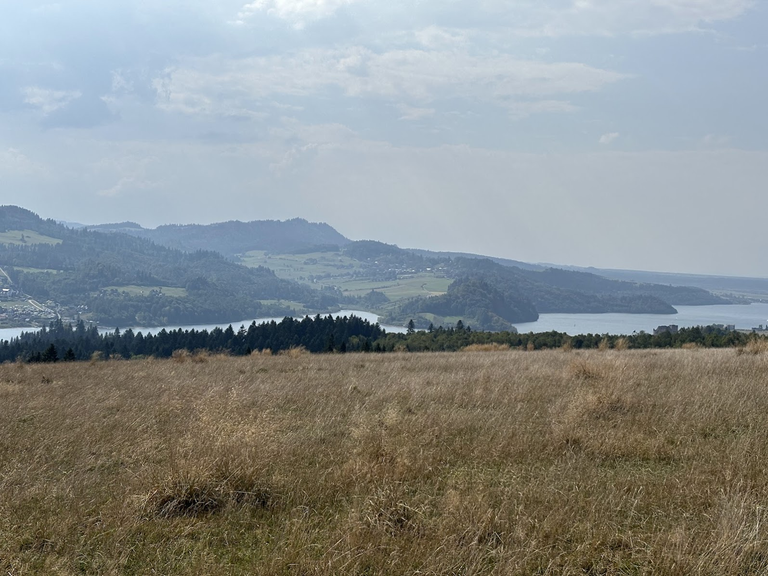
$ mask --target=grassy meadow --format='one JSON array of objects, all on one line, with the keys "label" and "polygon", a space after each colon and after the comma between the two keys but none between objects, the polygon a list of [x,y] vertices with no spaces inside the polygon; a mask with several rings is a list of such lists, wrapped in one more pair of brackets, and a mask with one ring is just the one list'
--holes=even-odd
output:
[{"label": "grassy meadow", "polygon": [[0,232],[0,244],[24,245],[47,244],[55,245],[62,243],[61,239],[46,236],[32,230],[9,230],[11,231]]},{"label": "grassy meadow", "polygon": [[524,352],[504,350],[439,354],[224,356],[177,354],[175,358],[46,365],[0,364],[0,574],[17,576],[32,574],[499,575],[562,574],[747,575],[768,573],[768,354],[755,350],[556,351]]},{"label": "grassy meadow", "polygon": [[329,284],[337,286],[346,296],[364,296],[372,290],[380,291],[393,301],[420,296],[431,296],[445,294],[454,279],[446,278],[434,272],[422,272],[409,275],[402,275],[395,280],[380,281],[354,276],[363,270],[363,265],[358,261],[337,253],[314,253],[294,255],[290,254],[273,255],[263,251],[251,251],[244,255],[240,261],[247,266],[264,266],[273,270],[278,277],[286,279],[306,282],[311,276],[324,277],[319,284]]}]

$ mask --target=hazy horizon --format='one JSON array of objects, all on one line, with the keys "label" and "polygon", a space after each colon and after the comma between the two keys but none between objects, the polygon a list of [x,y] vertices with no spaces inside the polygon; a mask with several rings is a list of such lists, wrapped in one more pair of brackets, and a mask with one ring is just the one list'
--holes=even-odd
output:
[{"label": "hazy horizon", "polygon": [[47,218],[92,224],[132,220],[144,226],[299,218],[327,223],[349,238],[376,240],[410,248],[475,253],[530,262],[667,272],[766,277],[764,241],[768,210],[768,117],[763,110],[768,97],[768,5],[751,0],[680,0],[611,2],[607,0],[480,1],[248,0],[99,4],[85,0],[5,4],[0,31],[0,176],[4,184],[0,204],[17,204]]},{"label": "hazy horizon", "polygon": [[[565,262],[523,261],[528,264],[543,266],[562,267],[575,267],[601,269],[609,269],[619,271],[629,271],[653,273],[687,275],[700,275],[696,273],[686,273],[673,270],[646,270],[623,268],[601,268],[589,265],[581,265]],[[129,222],[139,225],[146,229],[155,229],[161,226],[169,225],[190,226],[226,223],[227,221],[213,222],[202,224],[198,222],[180,222],[161,224],[154,226],[145,226],[138,222],[133,221],[111,222],[93,222],[87,223],[72,221],[66,221],[56,220],[61,224],[71,227],[91,227]],[[400,248],[407,249],[432,251],[438,253],[461,253],[472,254],[494,258],[502,258],[510,260],[519,260],[517,259],[490,253],[472,253],[465,250],[433,250],[419,246],[402,246],[392,242]],[[336,226],[328,222],[314,221],[304,218],[309,222],[315,224],[327,224],[351,241],[369,240],[378,241],[374,238],[351,238]],[[768,278],[768,274],[761,276],[751,276],[755,278]],[[240,220],[235,218],[228,221],[246,222],[253,222]],[[721,274],[720,276],[740,277],[737,275]],[[700,274],[704,275],[719,275],[717,274]]]}]

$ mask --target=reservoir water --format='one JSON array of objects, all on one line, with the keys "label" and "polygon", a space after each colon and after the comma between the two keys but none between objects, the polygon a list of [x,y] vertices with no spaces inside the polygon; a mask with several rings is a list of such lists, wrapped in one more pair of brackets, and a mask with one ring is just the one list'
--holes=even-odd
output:
[{"label": "reservoir water", "polygon": [[[558,331],[572,335],[588,333],[626,335],[642,331],[651,333],[657,326],[675,324],[681,327],[704,326],[714,324],[735,325],[737,329],[750,329],[761,325],[768,326],[768,304],[757,303],[748,305],[677,306],[678,313],[673,315],[635,314],[542,314],[537,322],[516,324],[516,327],[520,333]],[[181,329],[211,330],[217,327],[226,328],[230,323],[204,325],[151,327],[131,327],[135,332],[156,333],[163,329],[170,330]],[[343,310],[331,315],[335,317],[355,315],[374,323],[378,321],[378,315],[367,312],[348,310]],[[23,332],[34,331],[29,328],[8,328],[0,330],[0,340],[8,340],[18,336]],[[241,326],[247,327],[253,322],[261,323],[273,321],[280,322],[283,317],[245,320],[231,324],[236,331]],[[406,332],[404,327],[381,325],[388,332]],[[115,328],[103,328],[104,332],[111,331]]]},{"label": "reservoir water", "polygon": [[[200,325],[173,325],[157,327],[141,327],[137,326],[129,327],[120,327],[121,331],[130,328],[136,333],[141,332],[145,334],[155,334],[164,329],[168,331],[177,329],[188,330],[193,329],[199,331],[205,330],[210,331],[216,328],[226,329],[231,324],[235,332],[242,326],[248,327],[254,322],[261,324],[273,321],[280,323],[285,317],[276,317],[249,319],[236,322]],[[350,310],[343,310],[329,315],[334,317],[355,316],[375,324],[379,320],[379,316],[369,312]],[[36,330],[32,328],[8,328],[0,330],[0,340],[9,340],[18,336],[23,332],[31,332]],[[380,326],[388,332],[399,332],[403,333],[407,330],[402,327],[385,325]],[[115,327],[101,327],[100,332],[104,333],[114,331]]]},{"label": "reservoir water", "polygon": [[642,331],[650,333],[658,326],[673,324],[683,327],[705,326],[714,324],[735,325],[738,330],[768,325],[768,304],[760,303],[746,305],[676,306],[678,313],[671,315],[641,314],[542,314],[537,322],[515,324],[520,333],[556,331],[571,334],[605,334],[626,335]]}]

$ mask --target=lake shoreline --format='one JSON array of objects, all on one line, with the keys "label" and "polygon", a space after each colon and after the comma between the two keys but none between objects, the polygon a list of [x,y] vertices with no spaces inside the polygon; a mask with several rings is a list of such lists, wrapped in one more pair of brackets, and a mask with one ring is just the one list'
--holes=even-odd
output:
[{"label": "lake shoreline", "polygon": [[[536,322],[514,324],[515,328],[520,333],[541,333],[555,331],[571,335],[588,334],[630,335],[634,333],[645,332],[650,333],[660,325],[675,325],[682,327],[721,325],[734,325],[738,331],[749,331],[762,325],[768,331],[768,303],[752,303],[702,306],[678,306],[678,313],[673,315],[645,314],[619,314],[613,313],[591,314],[542,314]],[[199,325],[177,325],[153,327],[120,327],[121,331],[129,329],[143,334],[174,330],[212,330],[216,328],[226,329],[230,325],[237,331],[242,325],[246,328],[253,323],[280,322],[284,317],[250,319],[234,322]],[[334,317],[355,315],[372,323],[379,322],[380,316],[366,311],[341,310],[330,315]],[[40,328],[28,327],[0,328],[0,341],[17,337],[23,332],[35,332]],[[388,332],[404,333],[405,327],[379,324]],[[98,327],[101,333],[113,332],[116,327]]]}]

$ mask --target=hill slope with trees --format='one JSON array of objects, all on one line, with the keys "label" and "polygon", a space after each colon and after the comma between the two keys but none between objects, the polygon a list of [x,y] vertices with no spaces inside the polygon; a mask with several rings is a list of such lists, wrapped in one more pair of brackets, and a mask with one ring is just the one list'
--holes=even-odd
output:
[{"label": "hill slope with trees", "polygon": [[154,229],[146,229],[133,222],[89,226],[88,229],[106,232],[119,232],[151,240],[158,244],[188,252],[203,250],[215,251],[231,258],[255,250],[261,250],[280,253],[289,253],[324,246],[343,246],[351,242],[326,223],[311,223],[303,219],[297,218],[286,221],[274,221],[270,220],[246,222],[232,221],[207,225],[164,225]]},{"label": "hill slope with trees", "polygon": [[231,262],[218,252],[204,251],[185,252],[164,247],[147,240],[123,234],[109,234],[85,230],[72,230],[51,220],[44,220],[29,211],[13,207],[0,207],[0,231],[29,230],[53,240],[48,243],[22,244],[0,243],[0,264],[20,292],[51,306],[74,310],[99,323],[117,325],[149,325],[224,322],[275,314],[291,313],[291,309],[280,301],[298,302],[310,309],[325,310],[338,306],[339,296],[333,289],[319,290],[280,278],[267,268],[250,268]]},{"label": "hill slope with trees", "polygon": [[386,323],[405,325],[412,319],[417,327],[453,325],[459,320],[477,329],[512,330],[514,324],[536,321],[541,313],[628,313],[675,314],[675,305],[722,305],[730,302],[701,288],[609,279],[589,272],[528,265],[512,260],[407,249],[371,240],[350,241],[327,224],[310,223],[305,220],[230,222],[208,225],[170,225],[148,230],[131,221],[74,230],[17,207],[0,207],[0,264],[18,289],[61,313],[56,306],[64,306],[72,319],[76,313],[106,324],[126,326],[226,322],[252,317],[338,310],[341,306],[379,313]]}]

